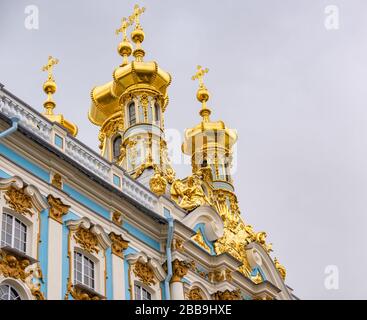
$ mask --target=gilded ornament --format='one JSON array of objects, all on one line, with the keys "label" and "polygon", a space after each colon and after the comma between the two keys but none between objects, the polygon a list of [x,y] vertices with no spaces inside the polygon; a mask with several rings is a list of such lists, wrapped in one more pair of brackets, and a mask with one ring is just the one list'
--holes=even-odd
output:
[{"label": "gilded ornament", "polygon": [[25,188],[21,189],[16,189],[15,187],[11,186],[5,193],[5,199],[10,208],[19,213],[25,215],[29,214],[31,216],[34,214],[31,210],[33,206],[32,203],[31,197],[25,193]]},{"label": "gilded ornament", "polygon": [[286,269],[283,265],[282,266],[279,262],[277,258],[275,258],[274,261],[275,266],[278,271],[280,274],[283,280],[285,280],[286,276]]},{"label": "gilded ornament", "polygon": [[192,237],[192,240],[196,242],[199,246],[209,253],[211,253],[210,247],[207,245],[202,234],[200,230],[198,230],[196,234]]},{"label": "gilded ornament", "polygon": [[60,174],[56,173],[53,176],[53,178],[51,184],[55,187],[59,189],[62,189],[62,178]]},{"label": "gilded ornament", "polygon": [[183,247],[184,241],[181,239],[179,239],[175,238],[172,243],[172,250],[176,250],[182,252],[184,251],[184,245]]},{"label": "gilded ornament", "polygon": [[45,300],[45,298],[42,292],[41,293],[40,284],[36,285],[38,286],[33,286],[31,290],[32,295],[34,296],[36,300]]},{"label": "gilded ornament", "polygon": [[50,194],[47,198],[48,204],[50,205],[49,214],[50,217],[58,222],[62,223],[62,217],[67,214],[69,209],[70,209],[70,206],[64,204],[60,198],[56,198],[54,197]]},{"label": "gilded ornament", "polygon": [[202,183],[199,177],[195,175],[188,177],[186,181],[180,180],[175,180],[172,185],[170,191],[172,200],[174,200],[180,207],[189,212],[200,206],[207,204],[210,204],[210,200],[208,198],[205,194],[202,187]]},{"label": "gilded ornament", "polygon": [[152,178],[151,178],[149,183],[151,191],[157,195],[158,196],[165,194],[166,189],[167,185],[167,181],[164,177],[160,172],[156,171]]},{"label": "gilded ornament", "polygon": [[112,214],[112,219],[113,223],[114,223],[119,226],[122,226],[122,213],[117,211],[114,211]]},{"label": "gilded ornament", "polygon": [[22,259],[15,256],[11,254],[9,254],[4,251],[2,251],[0,255],[1,256],[0,265],[0,274],[1,274],[5,277],[9,277],[21,280],[21,281],[25,282],[28,277],[34,272],[31,271],[27,272],[26,270],[29,265],[30,267],[30,261],[27,259]]},{"label": "gilded ornament", "polygon": [[190,290],[187,294],[187,299],[190,300],[204,300],[202,292],[200,288],[194,288]]},{"label": "gilded ornament", "polygon": [[70,289],[69,293],[70,293],[74,300],[88,300],[86,301],[93,300],[101,300],[101,298],[99,296],[92,293],[87,292],[73,286]]},{"label": "gilded ornament", "polygon": [[82,248],[90,253],[97,253],[99,252],[98,245],[98,240],[97,236],[90,231],[90,230],[79,227],[77,231],[75,232],[74,237],[76,241]]},{"label": "gilded ornament", "polygon": [[171,282],[180,282],[182,279],[187,273],[190,267],[189,263],[175,259],[172,263],[172,268],[173,272],[171,280]]},{"label": "gilded ornament", "polygon": [[224,291],[217,291],[213,296],[214,300],[241,300],[242,298],[241,293],[239,289],[231,291],[229,291],[228,289]]},{"label": "gilded ornament", "polygon": [[112,242],[111,249],[112,247],[112,253],[122,258],[124,257],[123,253],[128,247],[128,241],[124,240],[121,235],[118,235],[113,232],[112,231],[109,235],[110,238]]},{"label": "gilded ornament", "polygon": [[156,282],[154,279],[154,275],[153,270],[149,267],[147,263],[143,263],[139,261],[134,264],[134,269],[133,271],[135,275],[136,276],[146,285],[150,286],[155,284]]}]

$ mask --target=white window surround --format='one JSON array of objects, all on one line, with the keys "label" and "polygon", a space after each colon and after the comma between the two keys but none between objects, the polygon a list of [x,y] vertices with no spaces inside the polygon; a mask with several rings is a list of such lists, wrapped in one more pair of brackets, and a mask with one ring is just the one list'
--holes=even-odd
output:
[{"label": "white window surround", "polygon": [[[38,190],[34,186],[30,185],[26,186],[22,179],[16,176],[6,179],[0,179],[0,227],[2,227],[3,212],[4,213],[11,215],[26,225],[27,229],[27,241],[25,254],[37,260],[38,258],[38,248],[39,244],[38,240],[40,235],[40,213],[49,207],[47,203]],[[31,198],[32,203],[32,207],[30,210],[32,214],[24,214],[16,212],[10,207],[5,198],[6,191],[12,187],[19,190],[24,188],[24,193]]]},{"label": "white window surround", "polygon": [[[69,264],[69,275],[71,284],[75,285],[74,272],[75,265],[74,256],[74,252],[76,251],[84,255],[94,263],[94,288],[91,288],[102,296],[106,296],[106,276],[105,271],[107,262],[105,252],[107,248],[111,246],[111,241],[106,233],[101,226],[92,224],[90,218],[84,217],[78,220],[72,220],[66,221],[66,225],[69,229],[69,246],[68,250],[70,259]],[[86,250],[75,240],[74,235],[79,228],[89,229],[98,239],[98,252],[90,252]]]},{"label": "white window surround", "polygon": [[4,211],[2,212],[1,235],[1,246],[9,246],[18,250],[24,253],[27,253],[28,228],[26,224],[22,221],[13,215]]},{"label": "white window surround", "polygon": [[81,284],[86,286],[94,290],[95,286],[95,283],[96,263],[85,254],[84,253],[79,251],[80,250],[75,250],[74,253],[74,284]]},{"label": "white window surround", "polygon": [[[141,285],[147,290],[151,293],[151,300],[162,300],[162,292],[160,284],[166,278],[166,273],[159,262],[154,258],[149,258],[145,252],[137,252],[139,253],[131,254],[127,255],[125,259],[126,259],[130,266],[129,279],[131,299],[135,299],[135,284]],[[134,265],[138,262],[148,265],[152,270],[154,275],[154,281],[155,283],[148,286],[142,283],[140,278],[134,273]]]}]

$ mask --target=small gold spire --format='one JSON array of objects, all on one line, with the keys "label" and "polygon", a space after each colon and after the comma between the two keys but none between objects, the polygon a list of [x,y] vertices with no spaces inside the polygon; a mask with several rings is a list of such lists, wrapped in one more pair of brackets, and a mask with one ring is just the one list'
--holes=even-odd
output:
[{"label": "small gold spire", "polygon": [[45,112],[43,113],[50,121],[58,123],[68,130],[73,136],[76,136],[78,132],[78,127],[73,123],[65,119],[63,115],[55,115],[53,111],[56,106],[56,104],[53,98],[53,94],[57,91],[57,86],[53,74],[53,67],[60,62],[59,60],[50,56],[48,58],[48,63],[42,67],[42,71],[48,71],[48,79],[44,82],[43,87],[44,92],[47,94],[47,99],[44,103]]},{"label": "small gold spire", "polygon": [[119,54],[123,57],[123,62],[121,66],[124,66],[128,64],[128,58],[131,54],[133,49],[131,44],[127,36],[127,28],[132,25],[134,21],[131,16],[127,19],[125,16],[121,21],[121,27],[115,31],[117,36],[120,32],[121,34],[122,32],[123,36],[122,42],[119,43],[118,50]]},{"label": "small gold spire", "polygon": [[202,66],[198,65],[196,75],[192,76],[192,80],[198,80],[199,82],[199,88],[197,92],[197,97],[198,101],[202,103],[202,108],[199,113],[203,118],[203,122],[209,122],[209,117],[211,113],[211,110],[206,106],[206,102],[209,100],[210,96],[209,92],[205,86],[203,81],[204,75],[208,73],[209,69],[207,68],[203,69]]},{"label": "small gold spire", "polygon": [[48,96],[46,101],[44,102],[44,106],[46,110],[45,113],[47,115],[53,115],[53,109],[55,108],[56,104],[54,100],[53,99],[53,94],[56,92],[57,88],[53,75],[53,66],[59,63],[59,60],[54,58],[50,55],[48,58],[48,62],[44,67],[43,65],[42,71],[47,71],[48,73],[48,78],[45,82],[43,86],[43,90],[47,95]]},{"label": "small gold spire", "polygon": [[143,61],[143,57],[145,56],[145,52],[141,47],[141,43],[144,41],[145,35],[140,23],[140,16],[146,11],[145,7],[140,8],[137,4],[134,7],[134,11],[132,15],[128,18],[133,21],[134,21],[135,25],[135,28],[131,35],[131,37],[132,41],[136,44],[136,48],[133,52],[134,58],[135,56],[136,61],[141,62]]}]

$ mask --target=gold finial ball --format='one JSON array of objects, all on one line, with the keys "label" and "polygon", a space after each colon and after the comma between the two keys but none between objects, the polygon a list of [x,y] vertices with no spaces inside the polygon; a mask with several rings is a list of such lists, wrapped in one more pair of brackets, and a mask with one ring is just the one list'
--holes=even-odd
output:
[{"label": "gold finial ball", "polygon": [[133,48],[130,42],[126,41],[122,41],[118,46],[118,51],[121,56],[130,56],[132,54]]},{"label": "gold finial ball", "polygon": [[209,100],[210,96],[210,95],[207,89],[205,88],[199,88],[197,92],[197,95],[196,96],[199,102],[204,103],[202,102],[207,102]]},{"label": "gold finial ball", "polygon": [[56,83],[52,80],[47,80],[43,85],[43,89],[46,94],[50,94],[48,93],[54,94],[56,92],[57,88],[57,87]]},{"label": "gold finial ball", "polygon": [[144,41],[145,35],[144,31],[141,29],[135,29],[131,34],[131,38],[134,43],[142,43]]}]

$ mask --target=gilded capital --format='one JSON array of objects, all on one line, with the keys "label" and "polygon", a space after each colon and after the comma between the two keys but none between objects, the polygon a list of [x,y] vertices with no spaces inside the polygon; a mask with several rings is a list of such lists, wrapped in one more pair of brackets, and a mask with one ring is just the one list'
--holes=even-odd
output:
[{"label": "gilded capital", "polygon": [[69,209],[70,209],[70,206],[64,204],[60,198],[56,198],[54,197],[50,194],[47,198],[48,203],[50,207],[49,212],[49,217],[62,224],[62,217],[67,214]]},{"label": "gilded capital", "polygon": [[121,235],[118,235],[113,232],[112,231],[109,235],[110,238],[112,242],[111,249],[112,247],[112,253],[122,258],[124,257],[123,253],[128,247],[128,241],[124,240]]},{"label": "gilded capital", "polygon": [[213,296],[214,300],[240,300],[242,299],[240,290],[239,289],[231,291],[227,289],[228,290],[222,291],[217,291]]},{"label": "gilded capital", "polygon": [[171,280],[171,282],[180,282],[182,279],[187,273],[189,269],[189,263],[175,259],[172,263],[173,274]]}]

